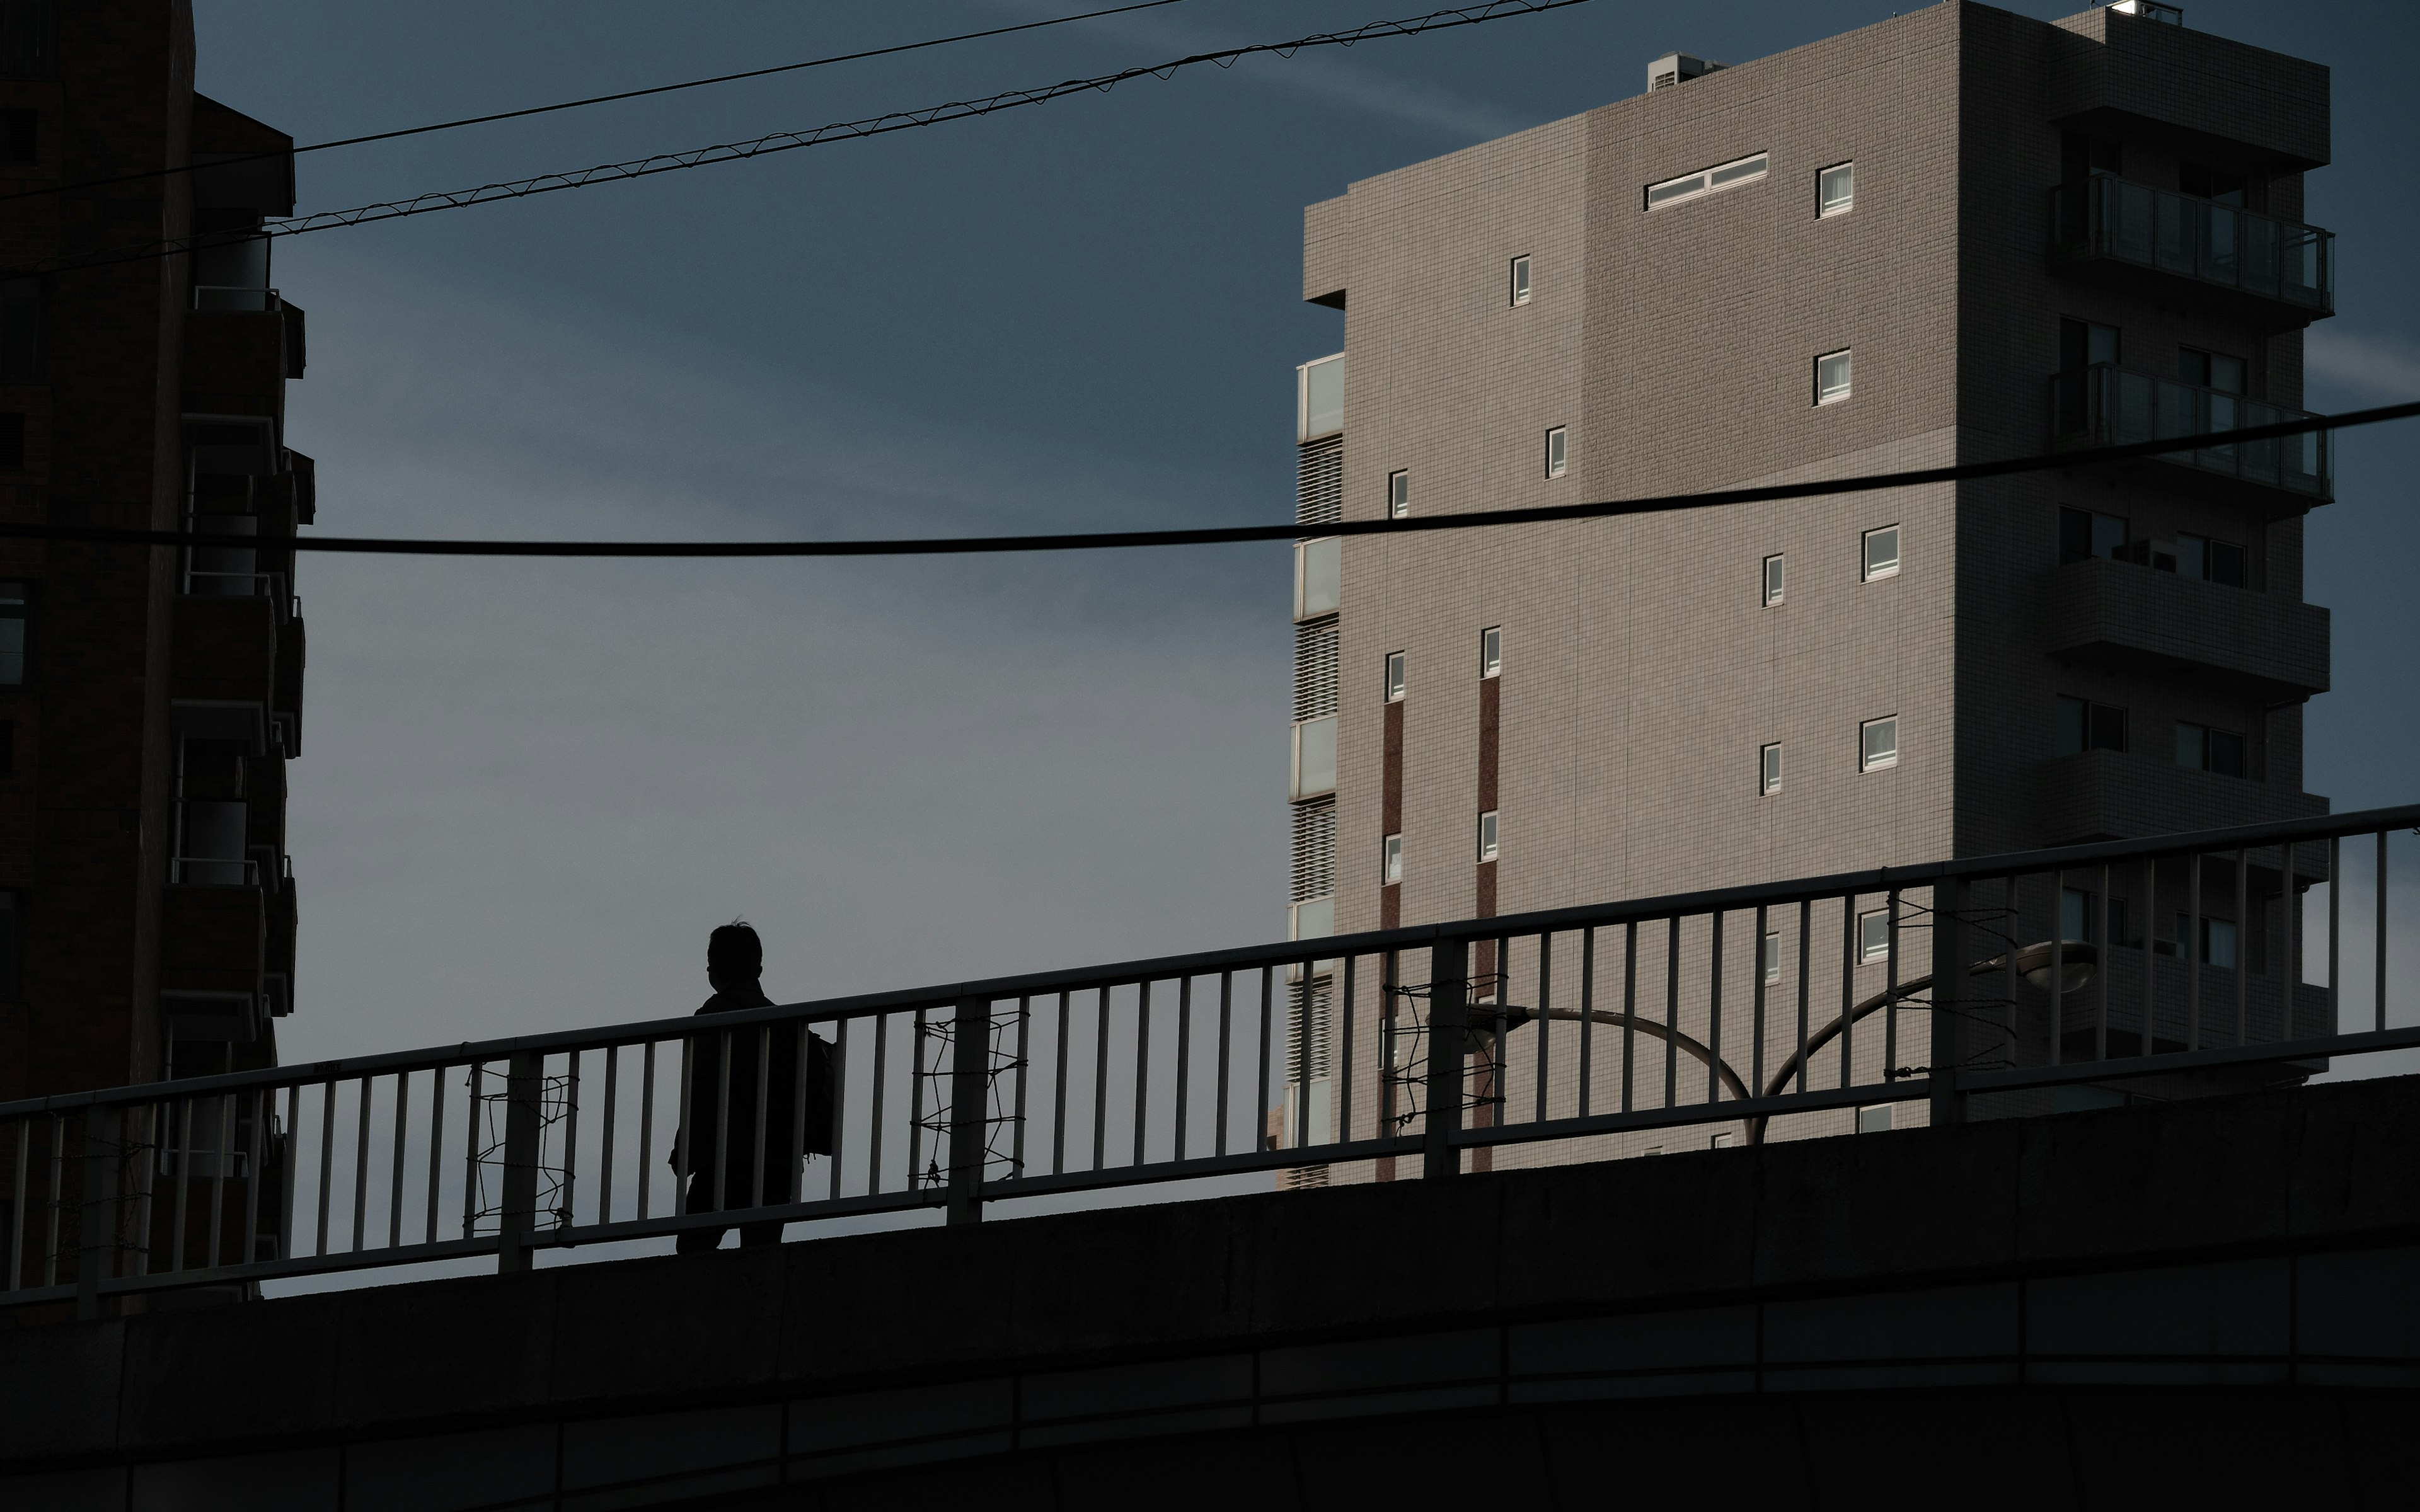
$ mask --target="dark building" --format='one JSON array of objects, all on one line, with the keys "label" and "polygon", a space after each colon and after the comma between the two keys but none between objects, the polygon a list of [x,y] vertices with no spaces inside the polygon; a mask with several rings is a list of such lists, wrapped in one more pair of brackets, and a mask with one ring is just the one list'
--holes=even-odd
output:
[{"label": "dark building", "polygon": [[[189,0],[0,1],[0,517],[12,522],[197,532],[225,541],[203,550],[0,538],[0,1100],[274,1064],[276,1022],[293,1010],[296,897],[285,845],[286,763],[299,754],[304,639],[292,585],[294,532],[313,519],[312,462],[285,446],[284,391],[304,370],[303,314],[275,290],[262,220],[292,211],[292,138],[194,92],[194,39]],[[194,251],[101,259],[116,250],[190,236],[204,239]]]}]

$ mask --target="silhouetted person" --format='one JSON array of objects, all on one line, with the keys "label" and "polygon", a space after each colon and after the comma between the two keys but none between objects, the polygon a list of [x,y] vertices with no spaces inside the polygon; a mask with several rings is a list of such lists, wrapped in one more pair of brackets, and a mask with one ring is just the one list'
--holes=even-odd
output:
[{"label": "silhouetted person", "polygon": [[[799,1026],[794,1023],[694,1035],[688,1041],[689,1093],[686,1109],[688,1211],[721,1211],[791,1203],[799,1199]],[[707,973],[715,993],[696,1012],[701,1016],[771,1005],[761,989],[762,946],[754,931],[742,921],[715,928],[708,940]],[[830,1151],[831,1064],[828,1042],[808,1034],[806,1148],[816,1152]],[[683,1230],[675,1242],[680,1253],[716,1249],[725,1230],[718,1227]],[[742,1246],[779,1243],[783,1225],[779,1220],[739,1224]],[[760,1072],[765,1088],[761,1137],[758,1102]],[[728,1087],[728,1120],[720,1119]],[[672,1156],[677,1174],[682,1151]]]}]

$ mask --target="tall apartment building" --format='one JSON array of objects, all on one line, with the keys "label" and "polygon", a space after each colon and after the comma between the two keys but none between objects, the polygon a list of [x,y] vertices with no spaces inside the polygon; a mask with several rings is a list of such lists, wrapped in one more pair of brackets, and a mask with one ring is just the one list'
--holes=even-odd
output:
[{"label": "tall apartment building", "polygon": [[[286,764],[300,752],[303,627],[291,589],[294,533],[314,517],[312,462],[285,445],[285,385],[303,373],[303,314],[275,289],[262,218],[291,213],[291,138],[194,91],[194,23],[187,0],[8,0],[0,5],[0,518],[17,522],[197,532],[225,542],[200,550],[0,538],[0,1100],[274,1064],[276,1022],[294,1007],[295,887],[285,847]],[[99,253],[190,234],[209,239],[196,253],[77,265]]]},{"label": "tall apartment building", "polygon": [[[1319,539],[1332,520],[1575,502],[1858,475],[2247,425],[2301,412],[2304,326],[2332,312],[2329,233],[2302,224],[2304,174],[2329,161],[2327,69],[2185,27],[2174,8],[2133,1],[2048,23],[1955,0],[1733,68],[1676,54],[1652,63],[1641,95],[1364,181],[1306,211],[1304,298],[1342,312],[1343,351],[1301,369],[1292,918],[1297,938],[2316,813],[2325,800],[2303,792],[2302,702],[2328,686],[2328,614],[2303,601],[2303,514],[2332,497],[2325,439],[2215,448],[2127,465],[1743,506],[1468,532]],[[2111,887],[2111,974],[2152,951],[2251,971],[2256,1012],[2312,1012],[2281,966],[2288,901],[2314,877],[2250,874],[2247,911],[2178,938],[2184,876]],[[1296,1075],[1324,1077],[1335,1028],[1324,981],[1298,989]],[[2088,938],[2100,901],[2070,891],[2061,931]],[[1335,1136],[1325,1105],[1312,1106],[1312,1140]]]}]

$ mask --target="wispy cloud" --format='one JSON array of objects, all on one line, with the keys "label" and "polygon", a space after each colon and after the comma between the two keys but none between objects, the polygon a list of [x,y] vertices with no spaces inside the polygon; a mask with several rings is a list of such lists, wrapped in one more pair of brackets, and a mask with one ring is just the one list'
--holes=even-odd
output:
[{"label": "wispy cloud", "polygon": [[2420,344],[2390,336],[2366,336],[2320,326],[2306,333],[2305,355],[2310,377],[2369,396],[2390,401],[2420,397]]}]

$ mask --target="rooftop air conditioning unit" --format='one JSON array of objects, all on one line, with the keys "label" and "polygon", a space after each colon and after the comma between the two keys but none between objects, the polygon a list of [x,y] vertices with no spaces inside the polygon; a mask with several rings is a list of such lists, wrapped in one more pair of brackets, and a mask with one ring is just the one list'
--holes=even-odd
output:
[{"label": "rooftop air conditioning unit", "polygon": [[1724,68],[1725,64],[1677,52],[1666,54],[1651,63],[1648,71],[1648,86],[1650,91],[1668,87]]}]

